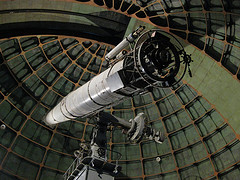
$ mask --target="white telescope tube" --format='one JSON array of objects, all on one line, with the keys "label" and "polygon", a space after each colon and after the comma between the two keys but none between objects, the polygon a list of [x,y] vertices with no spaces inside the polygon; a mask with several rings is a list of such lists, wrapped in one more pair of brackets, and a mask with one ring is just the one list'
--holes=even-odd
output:
[{"label": "white telescope tube", "polygon": [[[124,61],[122,60],[112,66],[100,74],[96,76],[88,82],[63,98],[61,102],[54,107],[46,116],[43,121],[48,125],[54,125],[58,123],[64,122],[79,117],[85,117],[93,114],[98,112],[111,105],[115,104],[126,96],[115,92],[125,87],[122,81],[118,72],[123,69],[123,65]],[[109,60],[116,57],[122,50],[137,38],[144,29],[145,27],[141,26],[132,33],[107,54],[105,58]]]},{"label": "white telescope tube", "polygon": [[93,114],[102,110],[108,106],[113,104],[125,97],[114,92],[124,87],[123,83],[118,73],[123,67],[123,61],[120,61],[97,76],[96,76],[88,82],[63,98],[61,102],[52,109],[47,115],[43,121],[48,125],[52,125],[63,122],[80,117],[84,117]]}]

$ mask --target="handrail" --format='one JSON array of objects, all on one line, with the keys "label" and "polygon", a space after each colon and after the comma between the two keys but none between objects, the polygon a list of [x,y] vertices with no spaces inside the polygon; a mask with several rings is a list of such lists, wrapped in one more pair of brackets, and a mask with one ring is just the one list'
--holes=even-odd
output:
[{"label": "handrail", "polygon": [[[82,165],[82,161],[85,159],[83,157],[83,153],[79,153],[79,154],[73,162],[66,171],[63,176],[64,178],[64,180],[67,180],[78,167],[81,163]],[[118,160],[120,160],[122,156],[122,154],[116,151],[111,150],[106,148],[103,149],[105,149],[115,153],[119,155],[117,155],[118,157],[116,161],[115,159],[116,163],[116,166],[118,166]],[[99,159],[99,157],[93,156],[95,157],[91,157],[94,158]],[[86,165],[85,163],[84,165]]]},{"label": "handrail", "polygon": [[78,158],[77,156],[76,158],[66,171],[64,175],[63,174],[64,180],[67,180],[70,175],[71,177],[71,175],[76,168],[80,165],[80,160],[81,162],[82,157],[79,157],[83,155],[81,154],[79,154]]}]

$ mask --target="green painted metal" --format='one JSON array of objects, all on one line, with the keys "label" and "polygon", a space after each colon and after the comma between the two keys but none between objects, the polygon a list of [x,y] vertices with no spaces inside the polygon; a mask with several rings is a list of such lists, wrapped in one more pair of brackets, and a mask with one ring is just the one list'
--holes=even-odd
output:
[{"label": "green painted metal", "polygon": [[[148,7],[144,7],[144,1],[138,1],[152,23],[151,25],[138,20],[140,13],[132,17],[127,28],[124,33],[128,34],[139,25],[145,24],[149,30],[154,25],[163,27],[168,26],[170,32],[175,34],[193,44],[193,46],[180,39],[187,52],[191,54],[194,61],[191,65],[193,77],[185,76],[184,81],[170,89],[160,89],[154,88],[152,92],[130,98],[118,105],[105,110],[121,118],[130,119],[140,112],[144,112],[147,116],[150,125],[165,132],[167,136],[166,141],[160,145],[144,139],[138,144],[130,144],[119,128],[110,127],[112,131],[108,133],[108,148],[123,153],[120,163],[123,168],[122,173],[117,179],[142,179],[146,180],[161,179],[235,179],[240,176],[239,164],[240,158],[239,152],[240,148],[239,135],[240,131],[239,114],[239,54],[239,27],[239,13],[233,2],[231,13],[226,1],[222,1],[226,7],[223,13],[220,3],[216,1],[210,3],[208,12],[203,13],[203,4],[199,1],[189,2],[188,6],[184,6],[189,15],[189,23],[185,19],[185,15],[182,11],[181,1],[164,5],[162,1],[151,1]],[[6,130],[0,130],[0,179],[15,179],[19,177],[25,179],[61,179],[64,172],[73,161],[73,153],[79,146],[79,142],[88,142],[95,120],[86,118],[60,124],[52,130],[41,121],[47,112],[72,90],[84,84],[94,76],[107,68],[107,63],[103,57],[113,46],[88,39],[83,39],[72,37],[37,35],[0,39],[0,122],[6,124]],[[41,1],[41,3],[31,3],[26,0],[17,3],[13,1],[7,3],[0,1],[0,10],[23,9],[29,8],[63,10],[71,12],[81,12],[86,14],[103,12],[107,9],[75,2],[53,1]],[[0,24],[36,20],[42,21],[77,22],[92,24],[88,20],[70,15],[58,14],[54,16],[50,13],[15,13],[11,14],[0,14]],[[112,161],[117,160],[115,154],[108,154],[108,159]],[[227,27],[224,20],[235,22],[234,26],[230,23]],[[231,38],[235,29],[235,40]],[[122,9],[118,12],[129,14]],[[155,161],[157,157],[161,158],[160,162]],[[209,21],[205,21],[206,16]],[[167,13],[168,17],[163,16]]]}]

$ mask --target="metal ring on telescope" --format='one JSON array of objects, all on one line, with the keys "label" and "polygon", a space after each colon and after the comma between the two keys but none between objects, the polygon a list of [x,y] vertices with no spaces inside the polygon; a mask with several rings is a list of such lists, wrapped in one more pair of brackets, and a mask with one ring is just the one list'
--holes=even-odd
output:
[{"label": "metal ring on telescope", "polygon": [[[138,72],[143,79],[149,84],[156,87],[162,87],[160,88],[168,87],[172,86],[176,84],[181,80],[185,73],[188,66],[185,64],[182,75],[178,77],[180,79],[176,80],[175,78],[178,74],[180,67],[181,63],[184,64],[180,58],[184,49],[180,42],[173,36],[161,30],[149,30],[141,35],[138,39],[136,43],[134,48],[133,55],[135,66]],[[154,82],[158,81],[158,85]],[[171,41],[173,40],[175,44]]]}]

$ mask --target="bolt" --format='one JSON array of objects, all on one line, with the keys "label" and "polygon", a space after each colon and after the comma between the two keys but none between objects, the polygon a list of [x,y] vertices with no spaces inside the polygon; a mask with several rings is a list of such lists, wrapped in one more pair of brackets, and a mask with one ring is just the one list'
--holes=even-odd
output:
[{"label": "bolt", "polygon": [[4,124],[3,123],[0,127],[1,130],[5,130],[6,129],[6,125]]},{"label": "bolt", "polygon": [[160,157],[156,157],[156,161],[159,162],[161,161],[161,158]]}]

